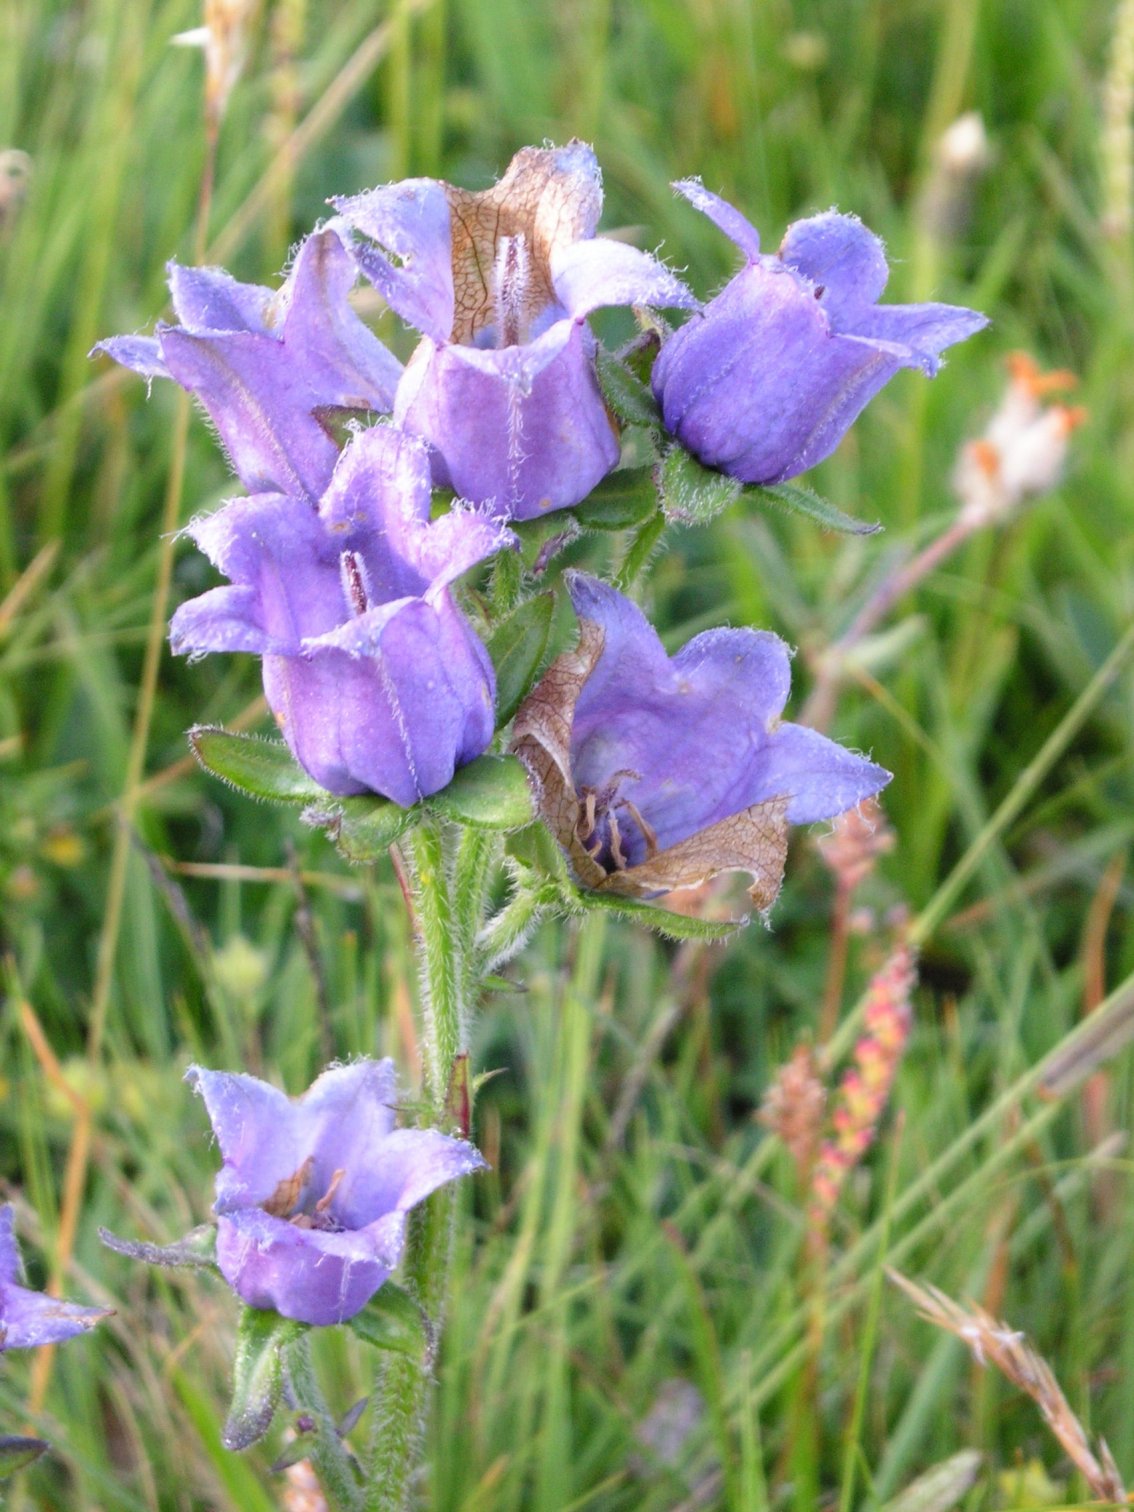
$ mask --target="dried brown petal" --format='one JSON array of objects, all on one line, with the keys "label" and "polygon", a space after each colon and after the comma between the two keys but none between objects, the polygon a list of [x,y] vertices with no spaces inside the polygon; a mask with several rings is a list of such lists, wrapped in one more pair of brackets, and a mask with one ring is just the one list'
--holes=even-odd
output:
[{"label": "dried brown petal", "polygon": [[281,1218],[290,1218],[295,1210],[310,1176],[314,1163],[314,1155],[309,1155],[295,1172],[280,1181],[270,1197],[262,1205],[263,1210],[270,1215]]},{"label": "dried brown petal", "polygon": [[699,886],[720,872],[745,871],[753,878],[749,893],[755,907],[763,913],[774,903],[782,881],[787,845],[787,797],[778,797],[754,805],[721,820],[627,868],[608,872],[587,850],[582,836],[593,828],[586,823],[586,806],[577,793],[571,767],[570,742],[575,705],[602,652],[606,634],[597,622],[583,618],[577,647],[559,656],[517,712],[511,749],[526,765],[535,787],[539,812],[567,856],[576,880],[584,887],[628,898],[646,898],[670,891]]},{"label": "dried brown petal", "polygon": [[601,207],[601,188],[597,170],[590,173],[574,162],[564,167],[564,149],[528,147],[516,153],[503,177],[489,189],[475,193],[447,184],[442,185],[451,210],[452,265],[455,301],[452,341],[469,345],[479,330],[494,322],[496,310],[493,273],[502,239],[522,237],[527,259],[520,315],[523,326],[555,300],[549,265],[553,251],[593,235]]}]

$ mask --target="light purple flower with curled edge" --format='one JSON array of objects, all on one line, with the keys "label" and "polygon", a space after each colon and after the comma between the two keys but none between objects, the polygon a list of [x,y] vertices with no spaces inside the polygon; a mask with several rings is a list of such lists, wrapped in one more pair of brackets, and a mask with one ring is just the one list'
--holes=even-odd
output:
[{"label": "light purple flower with curled edge", "polygon": [[758,232],[738,210],[691,179],[673,186],[741,248],[747,264],[711,302],[664,342],[651,380],[668,431],[703,463],[747,483],[770,484],[790,479],[828,457],[866,405],[901,368],[916,367],[933,377],[941,350],[986,326],[987,318],[975,311],[945,304],[877,305],[889,275],[882,242],[855,217],[829,212],[792,224],[776,256],[760,256]]},{"label": "light purple flower with curled edge", "polygon": [[14,1209],[9,1203],[0,1207],[0,1350],[36,1347],[61,1341],[87,1331],[104,1318],[111,1315],[112,1309],[93,1308],[67,1302],[23,1286],[23,1266],[14,1235]]},{"label": "light purple flower with curled edge", "polygon": [[332,202],[355,234],[351,245],[360,268],[399,315],[423,334],[397,389],[395,422],[426,438],[434,449],[434,481],[476,501],[492,501],[497,512],[520,521],[580,502],[616,464],[620,454],[619,437],[595,379],[595,342],[585,318],[598,307],[636,304],[691,308],[697,301],[652,255],[594,234],[602,208],[601,174],[592,148],[575,140],[562,148],[524,148],[493,188],[475,194],[434,179],[412,179]]},{"label": "light purple flower with curled edge", "polygon": [[185,1078],[203,1097],[224,1161],[216,1181],[217,1263],[226,1280],[246,1303],[313,1326],[342,1323],[359,1312],[386,1280],[403,1253],[408,1212],[443,1184],[486,1166],[473,1145],[433,1130],[395,1128],[396,1074],[392,1060],[363,1060],[326,1069],[297,1101],[257,1078],[190,1067]]},{"label": "light purple flower with curled edge", "polygon": [[358,276],[353,261],[335,232],[325,229],[309,236],[300,248],[286,282],[278,291],[238,282],[221,269],[169,265],[169,282],[179,325],[159,324],[154,338],[123,336],[105,340],[95,348],[142,375],[171,377],[199,400],[216,426],[238,478],[251,492],[273,490],[317,501],[331,476],[340,450],[333,421],[336,409],[390,412],[402,366],[354,313],[347,298]]},{"label": "light purple flower with curled edge", "polygon": [[495,677],[487,651],[453,601],[449,584],[467,568],[513,541],[500,523],[460,506],[431,522],[429,462],[423,442],[383,424],[352,436],[316,509],[302,499],[267,492],[235,500],[213,514],[192,521],[185,531],[231,581],[179,607],[169,629],[174,652],[247,651],[262,656],[265,695],[292,753],[315,781],[334,794],[377,792],[405,807],[449,784],[455,770],[486,750],[494,730]]},{"label": "light purple flower with curled edge", "polygon": [[517,713],[512,749],[525,761],[536,787],[541,815],[555,834],[581,886],[639,898],[699,884],[721,871],[746,871],[753,879],[749,894],[761,912],[771,908],[781,885],[789,825],[833,818],[887,785],[889,772],[810,729],[780,721],[790,688],[789,648],[772,632],[723,628],[699,634],[671,659],[640,609],[610,586],[580,573],[567,573],[568,588],[580,623],[579,643],[554,663]]}]

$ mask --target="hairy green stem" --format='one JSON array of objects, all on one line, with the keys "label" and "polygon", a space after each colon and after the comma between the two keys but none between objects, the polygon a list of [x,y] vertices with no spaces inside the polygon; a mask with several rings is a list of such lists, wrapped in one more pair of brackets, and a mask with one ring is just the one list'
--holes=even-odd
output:
[{"label": "hairy green stem", "polygon": [[363,1505],[361,1488],[349,1453],[338,1433],[336,1425],[314,1371],[310,1350],[310,1335],[304,1332],[287,1348],[286,1369],[293,1398],[298,1409],[315,1420],[315,1432],[310,1457],[324,1495],[334,1512],[361,1512]]},{"label": "hairy green stem", "polygon": [[417,945],[420,963],[428,1096],[435,1119],[444,1114],[451,1066],[465,1039],[466,1019],[464,956],[441,826],[436,821],[419,824],[410,837],[413,897],[418,933]]},{"label": "hairy green stem", "polygon": [[[437,1192],[411,1216],[404,1277],[425,1316],[427,1338],[420,1355],[391,1354],[384,1359],[375,1382],[373,1427],[364,1505],[367,1512],[403,1512],[412,1504],[426,1422],[435,1351],[442,1327],[452,1240],[454,1194],[449,1187]],[[462,919],[479,917],[484,899],[454,899],[455,877],[447,859],[444,833],[438,823],[424,823],[415,830],[409,843],[424,1017],[424,1052],[428,1098],[434,1122],[445,1119],[450,1076],[454,1058],[464,1046],[469,1008],[468,954],[463,948]],[[466,887],[475,878],[483,895],[489,868],[467,865],[458,868]]]},{"label": "hairy green stem", "polygon": [[521,883],[507,902],[484,926],[477,937],[476,971],[480,977],[494,971],[512,959],[524,945],[530,933],[546,910],[558,900],[558,891],[551,883],[533,887]]},{"label": "hairy green stem", "polygon": [[668,523],[665,515],[660,507],[633,534],[615,578],[615,586],[624,593],[630,592],[639,577],[644,573]]}]

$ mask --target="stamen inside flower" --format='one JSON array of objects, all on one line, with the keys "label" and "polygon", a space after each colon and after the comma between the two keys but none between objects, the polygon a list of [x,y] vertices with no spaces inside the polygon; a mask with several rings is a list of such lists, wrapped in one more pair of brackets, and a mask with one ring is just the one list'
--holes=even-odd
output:
[{"label": "stamen inside flower", "polygon": [[314,1193],[308,1188],[315,1161],[314,1155],[309,1155],[294,1173],[280,1181],[269,1199],[261,1205],[263,1210],[271,1216],[280,1218],[301,1229],[329,1232],[343,1232],[343,1225],[331,1214],[331,1206],[336,1193],[345,1176],[345,1168],[337,1168],[331,1175],[326,1191],[312,1203]]},{"label": "stamen inside flower", "polygon": [[622,871],[635,862],[628,860],[627,849],[634,847],[634,836],[629,829],[625,835],[618,816],[620,810],[636,829],[645,848],[645,859],[651,859],[659,852],[656,832],[632,800],[618,795],[622,781],[640,781],[641,774],[628,768],[617,772],[599,788],[583,787],[578,794],[583,806],[577,826],[577,837],[594,860],[608,872]]},{"label": "stamen inside flower", "polygon": [[364,565],[358,553],[353,551],[343,551],[340,557],[340,569],[344,594],[351,612],[356,616],[364,614],[369,607],[370,598]]},{"label": "stamen inside flower", "polygon": [[522,233],[512,236],[503,236],[498,240],[494,272],[494,300],[495,304],[497,347],[506,347],[520,344],[524,338],[524,314],[528,298],[530,265],[526,237]]}]

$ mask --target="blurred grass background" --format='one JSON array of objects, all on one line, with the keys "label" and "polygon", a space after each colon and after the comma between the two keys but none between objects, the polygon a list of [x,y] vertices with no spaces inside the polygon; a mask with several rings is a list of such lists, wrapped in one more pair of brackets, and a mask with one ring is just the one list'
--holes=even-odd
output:
[{"label": "blurred grass background", "polygon": [[[881,1254],[1025,1328],[1134,1483],[1134,1209],[1130,1201],[1131,1057],[1065,1099],[1036,1099],[1026,1073],[1134,970],[1132,677],[1126,662],[957,895],[938,891],[1128,627],[1134,602],[1134,279],[1123,133],[1119,18],[1134,35],[1134,7],[1091,0],[566,0],[264,1],[220,140],[207,258],[269,283],[331,195],[422,172],[487,185],[521,144],[579,136],[594,142],[606,174],[606,228],[629,228],[709,294],[730,271],[730,247],[667,186],[694,172],[746,209],[772,248],[790,219],[833,205],[857,212],[888,241],[892,299],[942,298],[985,309],[993,328],[956,351],[935,384],[901,375],[809,481],[847,510],[885,522],[887,535],[850,543],[788,518],[730,514],[705,531],[673,533],[647,594],[672,645],[711,622],[768,625],[800,647],[791,712],[808,691],[808,657],[833,640],[886,566],[948,523],[952,461],[995,404],[1011,349],[1078,372],[1089,417],[1064,486],[1015,524],[973,541],[890,619],[900,632],[842,700],[833,732],[896,772],[885,803],[898,843],[868,887],[873,911],[934,906],[909,1050],[881,1141],[843,1195],[823,1284],[800,1265],[801,1203],[789,1163],[753,1118],[775,1069],[819,1022],[831,937],[832,879],[800,835],[770,932],[751,927],[727,951],[666,947],[623,928],[543,928],[481,1020],[474,1059],[502,1072],[480,1096],[477,1135],[495,1169],[466,1200],[424,1500],[440,1510],[879,1507],[927,1468],[966,1446],[984,1455],[969,1508],[1073,1504],[1085,1494],[1031,1407],[923,1324],[881,1280]],[[54,1361],[7,1354],[0,1378],[0,1427],[35,1423],[55,1449],[10,1495],[15,1508],[257,1509],[281,1506],[277,1435],[245,1458],[218,1446],[235,1308],[215,1277],[142,1271],[99,1247],[97,1226],[164,1241],[207,1217],[215,1154],[181,1076],[187,1062],[253,1070],[299,1092],[331,1054],[393,1053],[413,1075],[411,945],[393,872],[356,873],[294,819],[245,804],[191,767],[181,733],[192,722],[256,717],[257,667],[247,658],[159,664],[152,716],[137,702],[165,523],[218,503],[232,485],[204,424],[190,424],[179,477],[179,395],[86,357],[99,336],[148,328],[164,309],[164,261],[192,260],[204,148],[201,56],[169,39],[201,22],[194,0],[7,0],[0,12],[0,146],[28,153],[32,172],[0,226],[0,878],[2,1161],[36,1285],[60,1268],[68,1295],[117,1307],[117,1317]],[[925,212],[940,133],[966,109],[982,112],[993,155],[952,235]],[[332,1399],[344,1409],[367,1388],[355,1346],[331,1334],[319,1353]],[[878,963],[881,926],[849,948],[847,1007]],[[203,558],[176,552],[173,603],[211,584]],[[644,1449],[638,1429],[660,1400],[672,1409],[665,1453]]]}]

